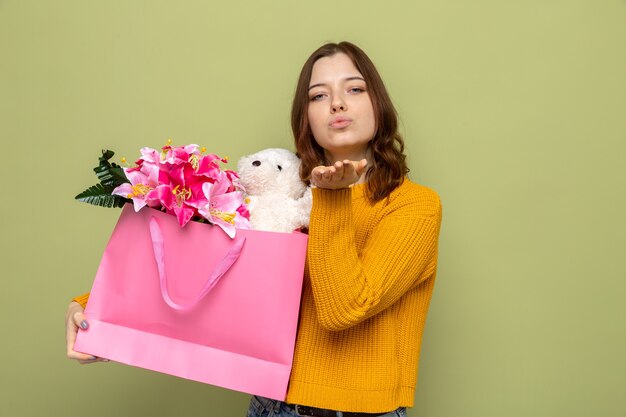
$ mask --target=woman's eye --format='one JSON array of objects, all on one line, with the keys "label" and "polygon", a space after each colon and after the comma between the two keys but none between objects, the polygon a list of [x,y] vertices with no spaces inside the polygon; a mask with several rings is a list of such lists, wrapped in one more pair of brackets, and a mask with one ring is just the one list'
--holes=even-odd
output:
[{"label": "woman's eye", "polygon": [[360,93],[366,91],[362,88],[358,87],[352,87],[354,88],[350,88],[349,91],[351,93]]},{"label": "woman's eye", "polygon": [[324,96],[324,94],[320,94],[322,93],[318,94],[317,94],[310,97],[311,102],[312,101],[316,101],[322,99]]}]

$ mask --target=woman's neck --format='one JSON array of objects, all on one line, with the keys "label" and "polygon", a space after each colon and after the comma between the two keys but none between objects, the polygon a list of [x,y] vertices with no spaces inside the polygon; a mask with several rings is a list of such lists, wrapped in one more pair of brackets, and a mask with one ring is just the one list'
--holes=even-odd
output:
[{"label": "woman's neck", "polygon": [[347,160],[356,162],[366,158],[369,164],[371,157],[371,151],[368,146],[364,151],[356,152],[352,151],[340,152],[342,151],[331,152],[327,150],[324,151],[327,161],[328,165],[331,165],[338,161],[343,161]]}]

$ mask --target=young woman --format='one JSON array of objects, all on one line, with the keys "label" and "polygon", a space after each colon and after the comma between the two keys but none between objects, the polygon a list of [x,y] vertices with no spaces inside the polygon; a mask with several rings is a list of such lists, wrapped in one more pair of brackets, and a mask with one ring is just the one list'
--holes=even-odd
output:
[{"label": "young woman", "polygon": [[[376,68],[363,51],[349,42],[323,45],[309,57],[301,72],[292,106],[292,125],[297,151],[302,160],[301,178],[313,185],[313,206],[311,214],[307,260],[294,360],[286,402],[253,396],[247,417],[328,416],[360,417],[373,416],[405,416],[405,408],[413,405],[420,344],[436,273],[438,237],[441,219],[441,206],[436,192],[408,180],[402,139],[397,130],[397,115]],[[82,311],[85,301],[83,297],[70,305],[67,318],[68,357],[87,363],[102,360],[75,352],[72,348],[78,326],[87,326]]]}]

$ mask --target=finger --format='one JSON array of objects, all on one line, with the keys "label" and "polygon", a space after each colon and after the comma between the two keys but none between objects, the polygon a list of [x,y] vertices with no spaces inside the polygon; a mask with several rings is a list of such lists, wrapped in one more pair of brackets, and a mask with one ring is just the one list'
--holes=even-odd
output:
[{"label": "finger", "polygon": [[100,362],[109,362],[109,360],[104,358],[93,357],[96,359],[89,359],[91,358],[85,359],[79,359],[78,362],[82,365],[90,364]]},{"label": "finger", "polygon": [[314,170],[312,173],[311,179],[314,185],[319,186],[319,185],[322,181],[323,175],[323,170]]},{"label": "finger", "polygon": [[89,328],[89,324],[83,312],[75,312],[72,317],[75,327],[79,327],[83,330],[87,330]]},{"label": "finger", "polygon": [[67,351],[67,355],[68,359],[76,360],[80,362],[89,362],[89,363],[97,361],[99,358],[93,355],[86,354],[79,352],[78,352],[71,349]]},{"label": "finger", "polygon": [[348,178],[354,176],[355,174],[355,168],[353,162],[349,160],[344,160],[342,166],[343,166],[344,174],[344,178]]},{"label": "finger", "polygon": [[77,329],[73,328],[73,332],[68,331],[67,338],[67,358],[69,359],[81,361],[95,361],[100,359],[94,355],[87,354],[80,352],[75,351],[74,348],[76,337],[76,330]]},{"label": "finger", "polygon": [[313,169],[311,175],[311,184],[317,187],[321,187],[324,181],[323,179],[323,175],[325,170],[323,166],[318,166]]},{"label": "finger", "polygon": [[84,360],[95,360],[98,358],[94,355],[90,355],[75,351],[74,348],[75,343],[77,334],[77,328],[72,324],[74,323],[69,323],[66,335],[66,343],[67,355],[68,359],[79,360],[79,361]]},{"label": "finger", "polygon": [[95,355],[86,354],[81,352],[76,351],[72,349],[68,349],[67,355],[69,359],[77,360],[78,362],[83,363],[105,362],[109,362],[109,359],[95,356]]},{"label": "finger", "polygon": [[324,173],[325,169],[325,167],[323,166],[318,166],[314,168],[311,173],[312,177],[321,178]]},{"label": "finger", "polygon": [[336,172],[336,170],[334,166],[331,166],[324,170],[322,177],[325,181],[330,181],[333,177]]},{"label": "finger", "polygon": [[350,172],[350,175],[352,175],[357,179],[361,177],[365,170],[367,166],[367,159],[363,159],[359,161],[349,161],[350,163],[350,167],[348,168]]},{"label": "finger", "polygon": [[338,161],[334,163],[335,173],[334,179],[341,181],[345,176],[344,162]]},{"label": "finger", "polygon": [[355,168],[358,175],[360,176],[365,170],[367,166],[367,159],[364,158],[357,163]]},{"label": "finger", "polygon": [[70,357],[70,352],[73,352],[73,348],[75,343],[77,332],[78,331],[73,321],[68,320],[66,323],[66,345],[67,349],[68,357]]},{"label": "finger", "polygon": [[81,312],[76,312],[72,314],[71,319],[66,321],[66,340],[67,358],[80,361],[95,361],[99,358],[95,356],[77,352],[74,349],[76,339],[79,328],[84,329],[88,329],[88,324],[83,313]]}]

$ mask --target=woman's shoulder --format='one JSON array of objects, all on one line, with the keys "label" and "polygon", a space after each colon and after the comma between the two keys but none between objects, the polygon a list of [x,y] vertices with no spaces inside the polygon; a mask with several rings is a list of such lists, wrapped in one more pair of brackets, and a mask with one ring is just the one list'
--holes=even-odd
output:
[{"label": "woman's shoulder", "polygon": [[391,193],[389,200],[390,207],[410,209],[413,213],[422,217],[431,217],[440,218],[442,209],[440,197],[434,189],[414,182],[407,178]]}]

